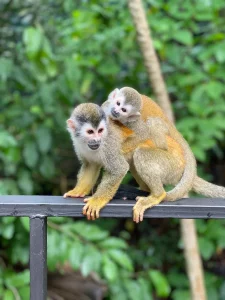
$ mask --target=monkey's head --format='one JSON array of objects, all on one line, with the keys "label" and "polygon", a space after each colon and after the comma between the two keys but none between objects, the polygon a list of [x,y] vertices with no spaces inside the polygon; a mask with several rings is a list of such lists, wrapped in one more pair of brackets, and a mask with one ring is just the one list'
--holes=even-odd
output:
[{"label": "monkey's head", "polygon": [[73,140],[76,143],[82,144],[82,146],[92,150],[99,150],[102,140],[106,137],[107,133],[107,121],[106,116],[104,112],[101,107],[95,104],[91,103],[85,103],[77,106],[72,113],[71,117],[67,121],[67,126]]},{"label": "monkey's head", "polygon": [[140,112],[142,104],[142,100],[140,95],[135,89],[128,87],[124,87],[119,90],[118,88],[114,90],[109,94],[108,99],[108,104],[106,110],[107,115],[109,115],[112,119],[120,121],[121,123],[125,123],[136,120],[141,117],[140,116]]}]

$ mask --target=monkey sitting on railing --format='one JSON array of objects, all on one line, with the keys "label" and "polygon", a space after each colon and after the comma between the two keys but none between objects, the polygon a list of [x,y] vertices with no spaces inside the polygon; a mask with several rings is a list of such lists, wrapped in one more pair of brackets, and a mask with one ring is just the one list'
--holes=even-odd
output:
[{"label": "monkey sitting on railing", "polygon": [[[187,143],[176,129],[174,125],[168,121],[166,117],[156,103],[147,98],[141,97],[138,92],[130,88],[125,88],[119,93],[111,94],[108,101],[103,105],[104,110],[111,116],[107,118],[102,108],[95,104],[91,103],[82,104],[76,107],[67,123],[76,153],[82,164],[78,177],[77,184],[74,189],[66,193],[63,197],[83,197],[89,194],[96,182],[101,168],[105,170],[103,177],[94,194],[83,201],[87,202],[82,212],[87,215],[87,218],[93,220],[99,217],[99,212],[114,196],[122,180],[129,169],[141,188],[151,193],[148,197],[139,197],[134,209],[134,221],[138,222],[143,220],[144,211],[166,199],[175,200],[181,197],[191,189],[204,195],[216,197],[225,197],[225,189],[209,183],[197,177],[195,159]],[[176,186],[171,192],[165,193],[164,184],[172,184]],[[116,104],[120,108],[114,111],[111,106]],[[132,105],[131,99],[136,100],[137,106]],[[128,115],[120,113],[128,111]]]}]

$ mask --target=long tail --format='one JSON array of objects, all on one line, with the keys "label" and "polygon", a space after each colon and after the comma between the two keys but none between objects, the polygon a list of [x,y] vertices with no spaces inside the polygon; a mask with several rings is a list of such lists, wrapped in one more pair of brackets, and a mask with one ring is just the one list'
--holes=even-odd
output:
[{"label": "long tail", "polygon": [[185,168],[181,179],[179,182],[171,191],[167,192],[167,196],[166,196],[165,200],[172,201],[181,198],[191,190],[193,186],[194,181],[196,177],[196,161],[194,155],[191,150],[188,144],[181,134],[176,130],[175,126],[172,125],[172,127],[170,130],[170,134],[172,138],[180,144],[184,152],[185,166]]},{"label": "long tail", "polygon": [[221,186],[216,185],[208,182],[201,178],[197,176],[196,176],[194,181],[193,188],[192,188],[195,192],[208,197],[223,198],[225,198],[225,188]]}]

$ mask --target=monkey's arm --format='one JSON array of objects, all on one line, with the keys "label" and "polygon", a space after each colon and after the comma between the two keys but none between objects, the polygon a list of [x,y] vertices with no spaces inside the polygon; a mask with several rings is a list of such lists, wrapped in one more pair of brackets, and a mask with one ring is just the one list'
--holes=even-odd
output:
[{"label": "monkey's arm", "polygon": [[87,215],[87,218],[94,220],[99,217],[99,213],[101,208],[102,208],[112,199],[116,192],[122,180],[126,174],[129,169],[129,166],[125,159],[121,156],[114,161],[110,163],[105,170],[102,180],[93,196],[89,198],[85,199],[87,203],[83,209],[83,214]]},{"label": "monkey's arm", "polygon": [[64,194],[64,198],[67,197],[83,197],[89,194],[94,186],[99,176],[100,170],[100,166],[96,164],[92,163],[89,163],[85,161],[82,165],[77,178],[77,183],[75,187],[71,190]]},{"label": "monkey's arm", "polygon": [[167,136],[169,135],[169,129],[167,123],[160,118],[154,117],[149,117],[146,122],[149,128],[150,139],[154,142],[157,148],[164,150],[168,150]]}]

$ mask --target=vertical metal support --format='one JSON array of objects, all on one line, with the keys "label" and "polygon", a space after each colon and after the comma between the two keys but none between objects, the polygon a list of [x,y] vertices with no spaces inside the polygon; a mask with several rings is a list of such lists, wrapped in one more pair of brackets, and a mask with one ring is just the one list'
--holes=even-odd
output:
[{"label": "vertical metal support", "polygon": [[47,298],[47,217],[42,217],[36,216],[38,217],[31,217],[30,220],[30,300],[46,300]]}]

